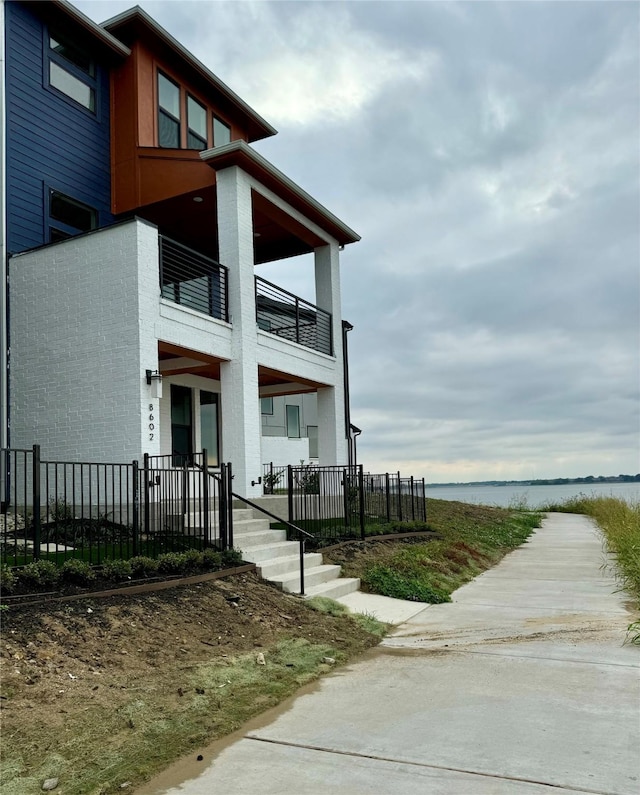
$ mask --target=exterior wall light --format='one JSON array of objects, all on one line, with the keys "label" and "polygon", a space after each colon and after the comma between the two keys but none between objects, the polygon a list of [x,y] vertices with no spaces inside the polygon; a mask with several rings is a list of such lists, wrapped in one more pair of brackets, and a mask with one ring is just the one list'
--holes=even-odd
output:
[{"label": "exterior wall light", "polygon": [[154,385],[153,397],[162,398],[162,375],[159,370],[153,371],[147,368],[146,373],[146,381],[149,386]]}]

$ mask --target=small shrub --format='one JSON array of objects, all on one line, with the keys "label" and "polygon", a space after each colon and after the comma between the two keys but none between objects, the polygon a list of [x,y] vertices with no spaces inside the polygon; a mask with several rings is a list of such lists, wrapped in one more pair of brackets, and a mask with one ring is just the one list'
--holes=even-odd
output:
[{"label": "small shrub", "polygon": [[118,582],[131,579],[132,573],[132,569],[131,562],[127,560],[108,560],[103,563],[102,574],[105,579],[106,579]]},{"label": "small shrub", "polygon": [[75,558],[70,558],[63,563],[61,570],[61,576],[63,581],[78,585],[86,585],[96,580],[96,573],[90,564],[83,560]]},{"label": "small shrub", "polygon": [[263,475],[263,486],[265,494],[273,494],[275,489],[279,484],[283,476],[283,471],[275,471],[273,472],[269,472]]},{"label": "small shrub", "polygon": [[183,562],[182,571],[185,573],[196,573],[200,571],[204,568],[203,563],[203,553],[195,549],[191,549],[183,553]]},{"label": "small shrub", "polygon": [[52,561],[44,560],[39,560],[28,564],[18,571],[18,581],[28,589],[36,590],[40,588],[53,588],[57,586],[60,578],[60,573],[58,569]]},{"label": "small shrub", "polygon": [[231,550],[226,550],[221,553],[221,563],[224,568],[237,566],[242,564],[243,560],[241,551],[236,549],[229,549]]},{"label": "small shrub", "polygon": [[220,568],[222,561],[222,557],[221,553],[212,549],[205,549],[202,554],[203,568],[206,570],[216,570]]},{"label": "small shrub", "polygon": [[72,508],[64,498],[58,497],[57,498],[51,497],[48,502],[48,513],[51,520],[57,522],[68,522],[74,519],[74,513]]},{"label": "small shrub", "polygon": [[157,560],[146,556],[138,556],[130,559],[131,573],[134,578],[152,577],[158,573],[159,565]]},{"label": "small shrub", "polygon": [[158,571],[163,574],[179,574],[183,572],[185,567],[186,562],[185,553],[168,552],[160,555],[158,558]]},{"label": "small shrub", "polygon": [[17,578],[14,572],[5,564],[0,564],[0,592],[12,593],[17,583]]}]

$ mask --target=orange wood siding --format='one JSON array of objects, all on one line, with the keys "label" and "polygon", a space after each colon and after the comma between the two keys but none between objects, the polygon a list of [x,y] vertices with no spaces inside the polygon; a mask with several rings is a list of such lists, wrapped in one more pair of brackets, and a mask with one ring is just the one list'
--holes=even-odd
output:
[{"label": "orange wood siding", "polygon": [[[221,107],[219,99],[206,94],[189,82],[175,65],[170,65],[146,43],[138,41],[131,45],[131,56],[120,66],[112,71],[112,210],[114,214],[129,213],[143,206],[215,185],[215,172],[200,160],[198,151],[186,149],[187,137],[186,97],[188,93],[207,108],[207,148],[212,146],[212,118],[214,114],[230,125],[232,140],[248,140],[248,130],[234,119],[228,108]],[[158,148],[157,78],[158,68],[181,87],[181,149]]]}]

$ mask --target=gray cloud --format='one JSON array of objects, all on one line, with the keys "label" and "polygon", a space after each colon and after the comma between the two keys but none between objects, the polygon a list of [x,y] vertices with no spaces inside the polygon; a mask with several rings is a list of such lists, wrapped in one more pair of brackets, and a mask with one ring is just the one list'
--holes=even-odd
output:
[{"label": "gray cloud", "polygon": [[[639,6],[628,2],[519,3],[341,2],[143,2],[142,6],[281,130],[279,135],[255,146],[364,237],[343,254],[343,313],[356,327],[350,337],[353,421],[365,430],[358,443],[362,459],[373,470],[401,469],[436,480],[638,472],[639,386],[638,326],[640,315],[640,133]],[[303,295],[313,296],[312,263],[291,261],[273,268],[275,280]],[[84,11],[99,20],[128,6],[127,2],[79,2]],[[290,78],[295,67],[287,104],[276,89]]]}]

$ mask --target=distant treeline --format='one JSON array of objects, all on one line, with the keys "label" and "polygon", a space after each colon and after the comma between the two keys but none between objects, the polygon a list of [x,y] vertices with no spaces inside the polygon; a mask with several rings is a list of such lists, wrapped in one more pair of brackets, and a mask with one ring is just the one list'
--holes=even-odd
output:
[{"label": "distant treeline", "polygon": [[483,486],[526,486],[549,485],[583,484],[604,483],[629,483],[640,482],[640,473],[633,475],[627,475],[621,474],[617,476],[590,476],[575,478],[564,478],[523,480],[498,480],[463,482],[427,483],[427,487]]}]

